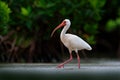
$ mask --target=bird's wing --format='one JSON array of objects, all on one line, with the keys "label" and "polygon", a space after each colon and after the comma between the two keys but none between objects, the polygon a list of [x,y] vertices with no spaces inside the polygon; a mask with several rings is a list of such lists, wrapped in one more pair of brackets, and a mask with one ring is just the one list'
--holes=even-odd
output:
[{"label": "bird's wing", "polygon": [[66,36],[68,40],[66,41],[69,41],[69,45],[73,48],[77,48],[79,50],[84,49],[91,50],[91,49],[90,45],[81,38],[75,35],[71,34],[67,34],[64,36]]}]

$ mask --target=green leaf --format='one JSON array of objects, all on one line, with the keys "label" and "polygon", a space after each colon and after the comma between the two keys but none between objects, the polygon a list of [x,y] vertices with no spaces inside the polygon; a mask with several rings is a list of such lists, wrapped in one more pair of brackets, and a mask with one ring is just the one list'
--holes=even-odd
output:
[{"label": "green leaf", "polygon": [[29,10],[28,12],[27,8],[21,7],[21,14],[25,16],[28,16],[29,14]]},{"label": "green leaf", "polygon": [[66,14],[66,8],[62,8],[59,12],[61,12],[59,13],[65,16]]},{"label": "green leaf", "polygon": [[35,3],[36,6],[42,8],[44,8],[45,10],[46,6],[45,0],[36,0]]},{"label": "green leaf", "polygon": [[11,11],[9,7],[8,9],[8,5],[5,3],[1,1],[0,2],[0,20],[1,24],[6,24],[9,20],[9,15]]},{"label": "green leaf", "polygon": [[116,20],[116,24],[120,26],[120,18],[117,18]]},{"label": "green leaf", "polygon": [[0,34],[4,34],[3,35],[7,33],[8,31],[8,25],[7,27],[9,20],[9,15],[11,11],[9,7],[8,8],[8,4],[4,3],[6,2],[0,1]]},{"label": "green leaf", "polygon": [[29,6],[26,7],[28,8],[22,7],[21,8],[21,14],[25,16],[30,16],[31,12],[31,7]]},{"label": "green leaf", "polygon": [[98,24],[85,24],[84,29],[87,33],[92,34],[96,34],[96,32],[97,34]]},{"label": "green leaf", "polygon": [[95,38],[95,36],[93,34],[91,37],[90,35],[87,39],[87,42],[91,44],[95,44],[96,43]]},{"label": "green leaf", "polygon": [[89,1],[91,5],[94,9],[103,7],[105,5],[106,1],[107,0],[89,0]]},{"label": "green leaf", "polygon": [[106,29],[108,32],[113,31],[116,27],[117,25],[115,21],[113,20],[109,20],[106,25]]}]

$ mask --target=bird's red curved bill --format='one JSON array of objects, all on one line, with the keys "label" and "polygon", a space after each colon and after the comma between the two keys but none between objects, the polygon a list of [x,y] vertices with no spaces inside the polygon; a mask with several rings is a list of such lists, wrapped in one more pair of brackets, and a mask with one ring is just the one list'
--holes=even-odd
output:
[{"label": "bird's red curved bill", "polygon": [[55,31],[60,28],[66,25],[66,22],[64,21],[59,25],[52,31],[51,36],[52,37]]}]

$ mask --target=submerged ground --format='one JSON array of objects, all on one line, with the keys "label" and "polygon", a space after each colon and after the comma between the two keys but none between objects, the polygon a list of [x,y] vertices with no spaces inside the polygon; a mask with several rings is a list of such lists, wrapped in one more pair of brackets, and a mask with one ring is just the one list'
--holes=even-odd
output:
[{"label": "submerged ground", "polygon": [[56,68],[56,65],[58,64],[48,63],[50,64],[44,63],[22,64],[15,63],[5,64],[0,64],[0,80],[8,80],[10,79],[15,80],[13,79],[22,80],[37,80],[35,79],[40,80],[84,80],[82,79],[87,80],[99,80],[103,79],[106,80],[104,79],[111,80],[120,80],[120,61],[118,60],[91,60],[87,62],[83,60],[82,62],[81,60],[81,67],[82,68],[78,69],[77,64],[76,62],[73,62],[64,66],[66,67],[61,69]]}]

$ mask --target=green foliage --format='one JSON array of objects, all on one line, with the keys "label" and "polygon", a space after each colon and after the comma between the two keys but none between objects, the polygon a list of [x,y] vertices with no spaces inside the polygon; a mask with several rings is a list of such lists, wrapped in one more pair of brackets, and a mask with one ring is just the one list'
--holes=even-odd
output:
[{"label": "green foliage", "polygon": [[[18,29],[25,31],[26,36],[29,36],[33,31],[33,29],[35,33],[36,32],[40,29],[42,28],[38,26],[44,26],[40,24],[41,23],[47,25],[46,28],[48,27],[50,27],[50,30],[49,28],[48,28],[46,33],[44,34],[44,38],[42,39],[49,39],[49,35],[51,34],[51,29],[53,28],[61,21],[66,18],[69,18],[72,22],[71,30],[75,31],[75,33],[80,33],[77,31],[81,31],[83,32],[84,31],[90,36],[85,39],[88,40],[89,38],[89,42],[93,40],[94,41],[90,43],[95,43],[95,36],[98,32],[98,27],[99,27],[98,23],[102,18],[101,14],[102,15],[103,14],[102,7],[105,5],[106,1],[107,0],[100,0],[102,1],[96,0],[87,0],[89,1],[81,0],[69,0],[71,1],[65,0],[28,0],[30,1],[24,0],[18,0],[20,1],[12,0],[13,1],[6,0],[6,2],[8,2],[11,9],[12,10],[11,19],[10,25],[15,26],[10,28],[13,29]],[[43,21],[39,23],[39,24],[36,22],[39,17],[40,19],[38,20]],[[93,36],[94,36],[94,38],[90,38]],[[84,30],[82,31],[82,28]],[[21,33],[23,33],[22,31]]]},{"label": "green foliage", "polygon": [[116,20],[116,24],[120,26],[120,18],[117,18]]},{"label": "green foliage", "polygon": [[107,22],[106,29],[107,31],[111,31],[114,30],[117,24],[116,23],[114,20],[110,20]]},{"label": "green foliage", "polygon": [[86,32],[92,35],[97,34],[98,24],[85,24],[84,29]]},{"label": "green foliage", "polygon": [[90,44],[96,44],[95,37],[93,34],[92,36],[88,37],[87,40]]},{"label": "green foliage", "polygon": [[[116,0],[115,1],[112,1],[110,5],[109,9],[111,9],[111,11],[109,11],[109,14],[113,15],[113,13],[115,14],[114,17],[111,17],[106,21],[105,29],[107,32],[111,32],[117,29],[120,30],[120,6],[119,6],[120,1]],[[112,13],[112,12],[114,12]]]},{"label": "green foliage", "polygon": [[8,8],[8,6],[5,2],[1,1],[0,2],[0,34],[6,34],[8,30],[8,28],[7,24],[9,20],[9,15],[11,11],[10,12],[10,8]]},{"label": "green foliage", "polygon": [[107,0],[87,0],[89,1],[91,5],[94,9],[101,8],[105,5],[106,1]]},{"label": "green foliage", "polygon": [[30,11],[32,11],[30,6],[26,7],[28,8],[22,7],[21,8],[21,15],[20,13],[21,17],[21,21],[22,19],[25,23],[25,28],[26,26],[28,30],[29,29],[31,32],[32,28],[32,23],[33,25],[32,21],[33,15],[32,17],[32,12]]},{"label": "green foliage", "polygon": [[101,20],[101,15],[100,15],[103,10],[102,9],[106,2],[106,0],[88,0],[90,4],[93,9],[95,14],[94,13],[95,19],[95,20],[99,20],[97,21]]},{"label": "green foliage", "polygon": [[[68,18],[72,21],[71,29],[75,34],[79,33],[79,31],[83,33],[84,32],[88,35],[90,36],[86,37],[86,40],[91,43],[94,44],[96,43],[95,37],[99,32],[98,28],[102,26],[99,23],[103,18],[105,11],[107,12],[108,11],[104,9],[104,5],[105,6],[107,1],[105,0],[86,0],[88,1],[82,0],[69,0],[71,1],[65,0],[28,0],[30,1],[24,0],[20,0],[18,1],[14,0],[8,1],[10,0],[5,0],[9,5],[12,11],[10,26],[11,24],[11,29],[18,29],[23,30],[18,34],[25,32],[26,35],[24,36],[28,36],[32,38],[32,36],[29,36],[34,32],[38,32],[38,31],[43,29],[43,24],[45,24],[46,32],[44,35],[43,39],[49,39],[49,35],[50,35],[52,30],[50,29],[56,28],[54,27],[63,20],[63,19]],[[120,18],[116,18],[116,20],[112,19],[108,19],[105,26],[106,31],[110,31],[116,29],[117,26],[120,25]],[[113,1],[114,3],[111,2],[110,6],[111,5],[115,5],[117,1]],[[120,11],[120,9],[118,9],[118,14],[116,15],[119,15]],[[40,22],[38,21],[42,21],[43,22]],[[84,36],[83,34],[82,36]],[[12,27],[13,26],[15,27]]]},{"label": "green foliage", "polygon": [[120,18],[115,19],[117,20],[109,20],[106,25],[106,31],[110,32],[114,30],[118,27],[120,27]]},{"label": "green foliage", "polygon": [[29,16],[31,12],[31,8],[29,7],[26,8],[22,7],[21,8],[21,14],[24,16]]}]

